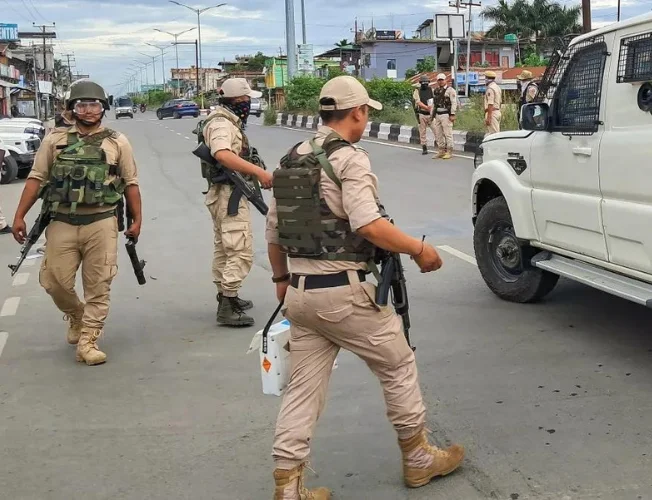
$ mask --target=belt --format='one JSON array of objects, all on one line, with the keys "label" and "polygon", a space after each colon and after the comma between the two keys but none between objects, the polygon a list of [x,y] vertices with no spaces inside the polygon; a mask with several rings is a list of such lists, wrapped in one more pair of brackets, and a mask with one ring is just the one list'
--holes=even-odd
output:
[{"label": "belt", "polygon": [[82,215],[78,214],[72,214],[56,213],[53,219],[55,221],[63,222],[72,225],[86,225],[105,219],[116,216],[115,210],[93,214],[86,214]]},{"label": "belt", "polygon": [[446,110],[444,111],[436,111],[435,114],[438,115],[450,114],[450,112]]},{"label": "belt", "polygon": [[[291,275],[291,287],[298,288],[300,277],[305,276],[304,289],[308,290],[312,289],[327,288],[342,286],[350,284],[347,271],[334,274],[319,275]],[[360,281],[366,281],[366,272],[358,269],[357,273]]]}]

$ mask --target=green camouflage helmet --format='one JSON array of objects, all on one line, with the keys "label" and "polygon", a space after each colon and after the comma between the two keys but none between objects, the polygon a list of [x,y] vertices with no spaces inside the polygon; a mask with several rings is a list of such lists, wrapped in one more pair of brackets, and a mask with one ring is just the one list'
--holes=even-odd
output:
[{"label": "green camouflage helmet", "polygon": [[66,108],[70,110],[73,108],[75,101],[83,99],[96,99],[103,103],[104,109],[108,111],[110,107],[105,91],[100,85],[90,80],[81,81],[71,86]]}]

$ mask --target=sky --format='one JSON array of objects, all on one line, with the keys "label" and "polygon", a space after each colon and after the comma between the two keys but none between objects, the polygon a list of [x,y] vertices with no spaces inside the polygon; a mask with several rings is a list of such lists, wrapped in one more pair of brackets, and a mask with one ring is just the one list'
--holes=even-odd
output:
[{"label": "sky", "polygon": [[[166,74],[170,78],[170,69],[176,65],[173,37],[153,29],[176,33],[193,28],[194,30],[179,36],[178,40],[194,42],[197,34],[197,15],[188,9],[163,0],[0,0],[0,22],[17,23],[20,30],[33,30],[32,23],[56,25],[55,55],[74,54],[71,60],[74,73],[87,74],[104,86],[108,93],[123,92],[126,76],[135,72],[134,66],[147,63],[147,82],[154,83],[151,56],[159,55],[155,62],[156,82],[162,84],[161,50],[145,44],[150,43],[163,48]],[[200,5],[193,0],[178,0],[192,7],[209,7],[226,1],[224,6],[211,9],[201,15],[202,67],[214,67],[221,61],[261,51],[267,55],[286,53],[285,34],[285,0],[202,0]],[[421,22],[437,13],[456,12],[448,6],[448,0],[356,0],[331,0],[327,1],[306,0],[306,21],[307,43],[313,44],[315,54],[332,48],[333,44],[345,38],[351,41],[356,17],[360,28],[370,29],[372,21],[376,29],[399,29],[410,37]],[[598,27],[616,21],[616,0],[591,0],[593,26]],[[650,0],[621,0],[621,19],[627,19],[651,10]],[[178,45],[179,67],[189,67],[195,60],[193,45]],[[302,42],[300,0],[294,0],[296,42]],[[473,29],[477,31],[490,27],[476,14],[481,10],[476,8],[473,18]],[[562,4],[575,5],[580,0],[560,0]],[[494,4],[498,0],[484,0],[481,8]]]}]

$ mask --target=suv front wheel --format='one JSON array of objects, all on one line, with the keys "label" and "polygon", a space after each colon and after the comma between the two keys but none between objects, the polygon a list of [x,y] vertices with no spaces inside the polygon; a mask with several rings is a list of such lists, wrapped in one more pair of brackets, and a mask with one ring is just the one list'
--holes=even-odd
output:
[{"label": "suv front wheel", "polygon": [[558,275],[544,271],[531,265],[531,259],[539,250],[528,245],[522,245],[515,235],[510,212],[506,200],[501,196],[489,201],[481,210],[477,218],[474,231],[474,248],[479,269],[482,276],[487,285],[496,295],[505,300],[521,303],[537,302],[552,291],[559,279]]}]

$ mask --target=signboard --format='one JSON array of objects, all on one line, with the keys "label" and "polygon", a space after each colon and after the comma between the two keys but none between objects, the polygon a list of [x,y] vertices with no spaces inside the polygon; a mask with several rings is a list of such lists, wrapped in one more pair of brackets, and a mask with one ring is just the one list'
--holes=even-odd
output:
[{"label": "signboard", "polygon": [[[479,85],[479,72],[469,72],[469,85]],[[457,85],[466,85],[466,72],[461,72],[456,75]]]},{"label": "signboard", "polygon": [[53,90],[53,82],[47,81],[38,81],[38,87],[39,93],[44,94],[52,94]]},{"label": "signboard", "polygon": [[18,34],[18,25],[16,24],[0,23],[0,41],[16,41],[19,39]]},{"label": "signboard", "polygon": [[375,40],[396,40],[402,38],[402,32],[399,30],[376,30],[375,35]]},{"label": "signboard", "polygon": [[464,21],[464,14],[436,14],[435,16],[436,38],[441,39],[458,38],[465,38]]},{"label": "signboard", "polygon": [[298,68],[299,72],[312,74],[314,71],[314,59],[313,44],[299,44],[298,49]]},{"label": "signboard", "polygon": [[23,39],[51,39],[56,38],[56,32],[44,32],[40,31],[38,32],[18,32],[18,38]]}]

